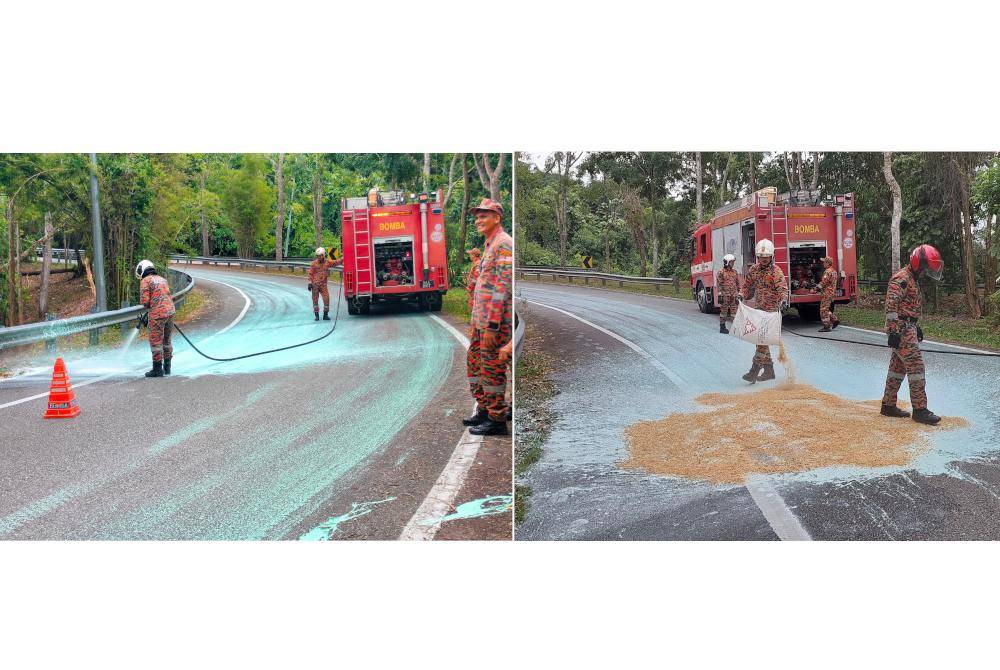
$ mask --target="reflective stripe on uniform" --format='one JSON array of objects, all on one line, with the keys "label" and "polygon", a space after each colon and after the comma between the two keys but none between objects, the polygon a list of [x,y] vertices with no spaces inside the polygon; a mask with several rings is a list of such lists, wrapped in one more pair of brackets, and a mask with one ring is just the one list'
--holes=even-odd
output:
[{"label": "reflective stripe on uniform", "polygon": [[912,373],[908,376],[911,381],[924,380],[925,378],[925,373]]},{"label": "reflective stripe on uniform", "polygon": [[895,379],[902,380],[906,377],[905,373],[897,373],[890,370],[887,374],[887,379]]},{"label": "reflective stripe on uniform", "polygon": [[483,384],[482,387],[483,391],[487,393],[502,393],[506,390],[504,386],[492,386]]},{"label": "reflective stripe on uniform", "polygon": [[898,312],[889,312],[887,313],[886,314],[886,320],[889,321],[893,321],[898,320]]}]

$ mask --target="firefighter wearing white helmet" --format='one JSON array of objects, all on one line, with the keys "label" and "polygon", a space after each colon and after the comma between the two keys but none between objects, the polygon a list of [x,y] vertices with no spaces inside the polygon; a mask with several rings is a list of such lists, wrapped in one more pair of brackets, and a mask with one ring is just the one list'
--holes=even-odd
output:
[{"label": "firefighter wearing white helmet", "polygon": [[328,258],[325,247],[318,247],[315,252],[315,258],[310,265],[308,272],[308,289],[311,293],[314,312],[314,320],[319,321],[319,301],[321,296],[323,301],[323,320],[330,320],[329,314],[330,302],[328,283],[330,271],[335,265],[333,261]]},{"label": "firefighter wearing white helmet", "polygon": [[175,309],[170,293],[169,282],[157,273],[153,262],[143,259],[137,266],[135,272],[140,281],[140,303],[149,310],[146,315],[153,366],[151,370],[146,373],[146,377],[160,377],[171,374],[172,347],[171,339]]},{"label": "firefighter wearing white helmet", "polygon": [[716,280],[716,290],[720,307],[720,333],[728,334],[726,322],[734,319],[737,306],[737,300],[740,290],[740,281],[739,276],[734,267],[736,258],[733,254],[727,254],[723,257],[724,265],[717,273]]},{"label": "firefighter wearing white helmet", "polygon": [[[741,294],[741,300],[747,300],[754,296],[756,308],[763,311],[774,312],[780,311],[787,292],[784,274],[774,261],[774,245],[770,240],[762,239],[755,246],[757,261],[746,273],[744,285]],[[769,347],[762,345],[758,345],[754,356],[751,369],[742,377],[749,382],[766,381],[775,379],[774,369]]]}]

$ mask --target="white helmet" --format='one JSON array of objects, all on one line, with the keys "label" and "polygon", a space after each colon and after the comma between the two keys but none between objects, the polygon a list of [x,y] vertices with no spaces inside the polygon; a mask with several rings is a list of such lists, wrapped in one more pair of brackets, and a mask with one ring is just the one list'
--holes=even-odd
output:
[{"label": "white helmet", "polygon": [[723,258],[724,264],[728,265],[730,263],[735,262],[736,258],[733,254],[726,254]]},{"label": "white helmet", "polygon": [[150,261],[145,259],[140,261],[136,267],[135,273],[138,278],[142,279],[143,275],[147,269],[154,268],[154,264]]},{"label": "white helmet", "polygon": [[315,251],[315,255],[326,255],[326,250],[322,247],[318,247]]},{"label": "white helmet", "polygon": [[769,239],[761,239],[756,245],[755,250],[757,256],[763,256],[772,257],[774,254],[774,245]]}]

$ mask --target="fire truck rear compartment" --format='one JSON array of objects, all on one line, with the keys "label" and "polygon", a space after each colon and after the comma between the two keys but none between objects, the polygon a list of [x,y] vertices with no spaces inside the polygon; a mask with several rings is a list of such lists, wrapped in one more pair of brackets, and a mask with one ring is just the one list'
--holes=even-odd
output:
[{"label": "fire truck rear compartment", "polygon": [[822,276],[823,268],[820,260],[827,255],[825,244],[817,243],[809,243],[809,246],[793,244],[790,250],[790,286],[794,296],[797,290],[808,290],[817,286]]},{"label": "fire truck rear compartment", "polygon": [[[376,287],[403,286],[413,286],[414,281],[413,264],[414,253],[412,238],[387,238],[383,239],[375,238],[374,243],[374,253],[376,281]],[[393,260],[398,261],[397,269],[402,266],[402,272],[393,271]]]}]

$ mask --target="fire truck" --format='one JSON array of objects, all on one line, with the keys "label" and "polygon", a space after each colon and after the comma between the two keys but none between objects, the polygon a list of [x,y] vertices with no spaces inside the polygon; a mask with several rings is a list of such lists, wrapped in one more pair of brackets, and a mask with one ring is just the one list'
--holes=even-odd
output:
[{"label": "fire truck", "polygon": [[379,191],[373,188],[366,197],[343,198],[341,202],[344,295],[351,315],[368,314],[374,302],[407,302],[415,304],[422,310],[441,311],[444,294],[448,291],[448,277],[442,192],[407,195],[404,191]]},{"label": "fire truck", "polygon": [[742,278],[755,260],[755,243],[763,239],[771,240],[775,248],[774,261],[785,275],[788,296],[782,308],[783,313],[790,307],[796,308],[802,320],[818,319],[821,296],[817,291],[823,271],[821,259],[829,255],[839,276],[834,303],[848,303],[856,297],[857,278],[854,193],[833,196],[832,202],[821,203],[817,190],[778,194],[773,186],[757,191],[717,209],[709,222],[697,228],[691,241],[691,287],[701,312],[718,312],[718,296],[715,290],[716,273],[723,267],[723,256],[733,254],[736,259],[735,268]]}]

